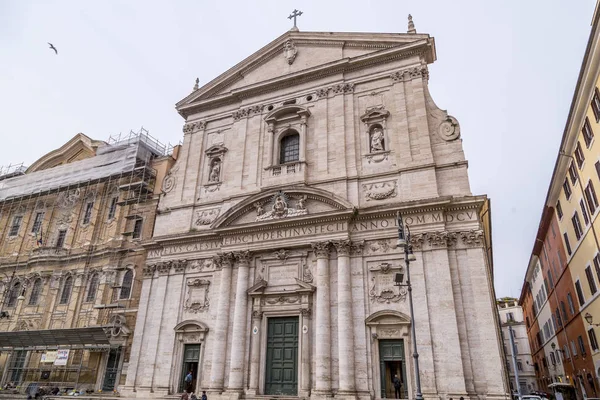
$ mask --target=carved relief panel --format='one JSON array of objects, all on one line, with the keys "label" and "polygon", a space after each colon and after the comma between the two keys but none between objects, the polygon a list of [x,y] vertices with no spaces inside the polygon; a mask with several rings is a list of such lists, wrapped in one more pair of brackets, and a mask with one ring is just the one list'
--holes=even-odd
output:
[{"label": "carved relief panel", "polygon": [[186,281],[187,291],[184,305],[184,309],[188,312],[196,314],[197,313],[206,311],[210,307],[209,295],[210,281],[206,279],[196,278],[191,278]]},{"label": "carved relief panel", "polygon": [[407,291],[406,287],[399,287],[395,285],[395,273],[404,272],[403,261],[390,260],[384,261],[376,261],[368,262],[369,286],[369,296],[371,303],[376,303],[385,304],[396,303],[405,301],[407,295]]},{"label": "carved relief panel", "polygon": [[293,286],[297,285],[297,280],[304,281],[312,280],[312,274],[307,264],[307,257],[306,253],[287,251],[289,250],[281,249],[270,254],[264,255],[258,261],[255,276],[255,282],[264,281],[268,282],[268,286],[272,288],[276,288],[280,289],[289,286]]}]

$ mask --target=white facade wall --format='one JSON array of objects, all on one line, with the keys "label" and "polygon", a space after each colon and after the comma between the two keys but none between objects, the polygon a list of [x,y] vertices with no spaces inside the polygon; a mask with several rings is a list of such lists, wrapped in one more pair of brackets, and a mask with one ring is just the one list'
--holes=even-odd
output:
[{"label": "white facade wall", "polygon": [[[415,323],[422,391],[425,398],[504,398],[506,392],[490,271],[487,263],[480,211],[487,199],[470,193],[458,122],[434,104],[429,93],[427,65],[435,59],[433,41],[428,35],[344,34],[289,32],[178,104],[178,109],[186,118],[184,141],[177,163],[166,178],[144,280],[144,295],[149,305],[138,323],[145,328],[136,332],[133,355],[124,396],[151,399],[176,393],[183,375],[184,349],[200,344],[198,377],[195,386],[209,391],[211,399],[274,395],[271,357],[274,323],[287,316],[298,322],[298,333],[284,338],[298,340],[289,395],[298,397],[365,399],[390,397],[386,381],[400,364],[404,396],[413,399],[416,388],[410,328]],[[415,320],[411,320],[406,288],[394,286],[394,273],[407,272],[402,248],[397,247],[396,210],[400,210],[411,229],[416,261],[410,265]],[[280,140],[291,128],[300,134],[299,161],[283,165],[278,162]],[[372,149],[371,131],[376,125],[384,128],[384,150]],[[248,265],[248,281],[238,281],[238,272]],[[297,53],[290,59],[289,40]],[[248,296],[245,308],[238,296]]]}]

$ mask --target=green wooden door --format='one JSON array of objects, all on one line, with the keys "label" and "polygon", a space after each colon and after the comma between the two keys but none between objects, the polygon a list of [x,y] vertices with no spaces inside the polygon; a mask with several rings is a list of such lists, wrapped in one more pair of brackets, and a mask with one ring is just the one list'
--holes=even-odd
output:
[{"label": "green wooden door", "polygon": [[191,390],[195,389],[197,381],[198,375],[198,366],[200,355],[200,344],[186,344],[184,347],[183,359],[179,388],[180,393],[187,389],[185,382],[185,377],[191,370],[193,379],[191,385]]},{"label": "green wooden door", "polygon": [[404,340],[380,340],[379,345],[381,398],[394,398],[393,378],[397,374],[401,382],[401,399],[407,399],[406,362],[404,348]]},{"label": "green wooden door", "polygon": [[266,371],[265,386],[265,394],[270,395],[291,395],[296,396],[298,391],[298,372],[297,368],[298,350],[298,317],[286,317],[282,318],[268,318]]}]

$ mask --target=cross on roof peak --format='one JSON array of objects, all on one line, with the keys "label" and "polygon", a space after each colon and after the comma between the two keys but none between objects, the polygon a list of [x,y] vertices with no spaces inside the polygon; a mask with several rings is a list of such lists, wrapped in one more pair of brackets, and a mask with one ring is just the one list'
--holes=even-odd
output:
[{"label": "cross on roof peak", "polygon": [[294,11],[288,17],[288,19],[292,19],[293,17],[294,24],[293,28],[290,30],[298,31],[296,18],[303,14],[303,12],[296,9],[294,9]]}]

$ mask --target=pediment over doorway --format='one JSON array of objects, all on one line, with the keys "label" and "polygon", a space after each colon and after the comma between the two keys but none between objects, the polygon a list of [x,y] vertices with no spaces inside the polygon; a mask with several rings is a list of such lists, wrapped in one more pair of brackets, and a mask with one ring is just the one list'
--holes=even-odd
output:
[{"label": "pediment over doorway", "polygon": [[396,325],[400,324],[403,325],[410,324],[411,318],[407,315],[401,312],[393,310],[382,310],[374,313],[369,316],[365,319],[365,323],[367,326],[390,325]]},{"label": "pediment over doorway", "polygon": [[330,213],[349,211],[353,210],[353,204],[325,190],[302,187],[303,188],[274,189],[252,196],[235,205],[212,223],[211,228],[215,229],[241,225],[265,222],[274,222]]}]

